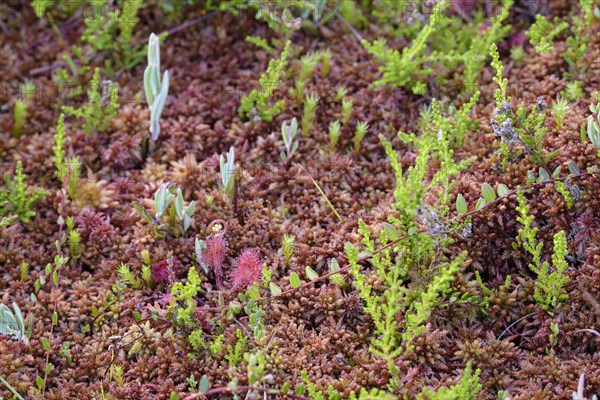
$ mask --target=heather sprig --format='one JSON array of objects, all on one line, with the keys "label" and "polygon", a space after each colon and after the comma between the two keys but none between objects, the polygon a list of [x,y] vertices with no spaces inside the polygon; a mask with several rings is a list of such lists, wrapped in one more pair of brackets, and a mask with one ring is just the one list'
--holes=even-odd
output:
[{"label": "heather sprig", "polygon": [[88,135],[92,135],[96,131],[105,131],[109,126],[110,122],[114,119],[119,108],[118,97],[118,84],[110,81],[106,81],[100,82],[100,69],[96,67],[89,88],[87,91],[88,102],[83,106],[79,108],[75,108],[71,106],[63,106],[62,111],[67,114],[84,120],[83,129]]},{"label": "heather sprig", "polygon": [[267,70],[261,77],[259,81],[260,89],[254,89],[247,95],[243,96],[240,106],[238,110],[240,117],[251,118],[255,120],[259,120],[270,121],[281,112],[284,104],[284,100],[279,100],[271,105],[270,100],[274,92],[281,84],[288,57],[290,52],[291,42],[287,41],[285,46],[279,58],[270,60]]},{"label": "heather sprig", "polygon": [[[195,268],[191,267],[188,271],[187,280],[186,282],[176,282],[171,289],[171,294],[174,300],[169,307],[175,314],[175,320],[179,323],[188,326],[193,326],[197,325],[193,318],[194,314],[195,315],[197,304],[195,297],[201,290],[201,280]],[[180,307],[179,302],[184,305]]]},{"label": "heather sprig", "polygon": [[491,66],[496,70],[496,74],[493,80],[498,86],[494,94],[494,97],[496,101],[496,107],[499,109],[503,109],[505,104],[510,104],[511,98],[507,94],[508,79],[503,78],[503,74],[504,68],[499,56],[497,46],[494,42],[490,47],[490,54],[492,58]]},{"label": "heather sprig", "polygon": [[553,39],[569,27],[568,23],[566,21],[560,22],[557,16],[551,23],[545,16],[538,14],[535,22],[526,33],[535,49],[538,53],[542,54],[550,52],[553,48]]},{"label": "heather sprig", "polygon": [[440,16],[445,3],[439,3],[435,7],[428,24],[425,25],[409,46],[405,47],[401,52],[395,49],[390,49],[385,40],[379,39],[372,43],[365,40],[361,42],[368,52],[383,62],[383,66],[379,68],[382,73],[382,78],[375,82],[376,87],[388,83],[396,87],[407,87],[415,93],[422,91],[418,84],[432,74],[432,68],[427,66],[427,63],[432,57],[426,54],[427,42],[432,34],[440,28],[440,23],[444,19]]},{"label": "heather sprig", "polygon": [[552,263],[555,271],[550,272],[550,264],[546,261],[542,261],[542,256],[543,242],[537,240],[537,236],[538,228],[533,226],[534,217],[530,215],[528,206],[523,191],[518,187],[517,192],[518,207],[517,208],[518,213],[517,220],[522,226],[519,230],[517,238],[517,242],[533,257],[529,267],[537,276],[534,298],[542,308],[550,311],[555,308],[567,298],[567,295],[563,293],[563,289],[569,279],[565,272],[568,267],[566,260],[568,254],[566,238],[564,231],[560,231],[554,235],[554,248],[552,258]]},{"label": "heather sprig", "polygon": [[584,58],[589,46],[590,35],[586,34],[586,30],[590,27],[593,19],[592,10],[592,0],[580,0],[581,7],[585,15],[582,17],[576,15],[572,17],[571,28],[571,35],[566,39],[567,49],[564,54],[564,59],[567,62],[572,73],[583,73],[587,68]]},{"label": "heather sprig", "polygon": [[160,133],[160,118],[168,95],[169,85],[169,72],[165,71],[161,81],[160,72],[160,38],[153,33],[150,34],[148,45],[148,65],[145,70],[144,75],[144,87],[147,103],[150,109],[150,126],[151,140],[156,141]]},{"label": "heather sprig", "polygon": [[426,399],[431,400],[448,400],[452,399],[469,400],[474,400],[483,387],[479,381],[480,370],[477,368],[473,374],[472,370],[471,363],[467,363],[459,382],[452,386],[448,387],[443,387],[434,392],[427,389],[424,389],[422,393],[417,396],[417,400],[422,400]]},{"label": "heather sprig", "polygon": [[0,190],[0,215],[5,216],[12,214],[16,215],[20,221],[26,223],[37,214],[32,210],[33,203],[49,194],[43,189],[32,190],[28,187],[25,181],[26,177],[24,173],[21,161],[17,161],[14,178],[11,178],[7,172],[4,177],[8,190]]},{"label": "heather sprig", "polygon": [[420,297],[412,306],[406,314],[403,328],[402,339],[407,350],[413,349],[412,341],[425,330],[425,323],[431,314],[433,309],[445,295],[449,293],[450,289],[450,285],[461,268],[467,257],[466,252],[455,258],[452,262],[441,265],[440,272],[427,287],[426,291],[422,293]]}]

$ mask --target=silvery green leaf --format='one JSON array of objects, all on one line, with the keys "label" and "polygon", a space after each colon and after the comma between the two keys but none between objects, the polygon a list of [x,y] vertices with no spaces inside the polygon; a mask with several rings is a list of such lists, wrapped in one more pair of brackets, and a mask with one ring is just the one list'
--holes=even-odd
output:
[{"label": "silvery green leaf", "polygon": [[185,212],[187,216],[188,215],[190,217],[192,216],[195,210],[195,205],[196,207],[195,201],[192,201],[188,206]]},{"label": "silvery green leaf", "polygon": [[222,181],[224,185],[226,185],[225,166],[225,159],[223,155],[220,155],[219,159],[221,176]]},{"label": "silvery green leaf", "polygon": [[154,95],[153,95],[150,81],[151,67],[148,66],[145,70],[144,75],[144,90],[148,106],[150,107],[152,104],[154,99]]},{"label": "silvery green leaf", "polygon": [[289,145],[289,141],[288,128],[285,121],[282,124],[282,136],[285,146],[288,147]]},{"label": "silvery green leaf", "polygon": [[163,191],[164,186],[163,186],[156,191],[155,196],[155,203],[156,217],[157,219],[161,217],[164,212],[163,206],[164,202],[164,189]]},{"label": "silvery green leaf", "polygon": [[156,50],[157,36],[153,33],[151,33],[149,37],[148,48],[148,64],[153,64],[154,61],[156,57]]},{"label": "silvery green leaf", "polygon": [[160,118],[165,103],[168,95],[169,87],[170,83],[169,72],[168,70],[164,72],[163,76],[163,80],[161,84],[159,98],[161,98],[156,111],[158,114],[158,118]]},{"label": "silvery green leaf", "polygon": [[178,218],[181,220],[183,219],[185,213],[183,196],[180,188],[178,188],[175,203],[175,207]]},{"label": "silvery green leaf", "polygon": [[13,307],[15,318],[18,328],[18,329],[21,333],[21,336],[23,336],[25,332],[25,326],[23,316],[19,307],[15,302],[12,303]]},{"label": "silvery green leaf", "polygon": [[191,223],[191,219],[187,214],[183,216],[183,223],[184,233],[190,227]]}]

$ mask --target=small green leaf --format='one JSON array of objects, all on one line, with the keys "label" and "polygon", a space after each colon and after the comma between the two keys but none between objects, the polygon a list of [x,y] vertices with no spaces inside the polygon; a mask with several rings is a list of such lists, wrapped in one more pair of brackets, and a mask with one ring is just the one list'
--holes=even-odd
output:
[{"label": "small green leaf", "polygon": [[210,387],[210,383],[208,378],[207,375],[203,375],[201,378],[199,385],[199,388],[200,392],[204,392],[208,391]]},{"label": "small green leaf", "polygon": [[544,168],[540,167],[539,170],[539,181],[541,182],[546,181],[551,179],[549,174]]},{"label": "small green leaf", "polygon": [[292,272],[290,276],[290,284],[292,288],[296,288],[300,286],[301,286],[301,281],[297,273],[296,272]]},{"label": "small green leaf", "polygon": [[456,208],[458,213],[461,214],[461,215],[466,213],[468,209],[466,201],[462,194],[458,194],[456,201]]},{"label": "small green leaf", "polygon": [[499,184],[497,190],[499,197],[503,197],[507,195],[510,191],[508,187],[504,184]]},{"label": "small green leaf", "polygon": [[53,325],[57,325],[58,321],[58,314],[55,310],[52,316],[52,323]]},{"label": "small green leaf", "polygon": [[558,178],[562,168],[563,167],[559,166],[553,171],[552,176],[554,178]]},{"label": "small green leaf", "polygon": [[272,296],[277,296],[281,295],[282,291],[280,287],[272,282],[271,283],[270,281],[269,286],[271,293]]},{"label": "small green leaf", "polygon": [[47,375],[51,373],[49,372],[51,372],[53,368],[53,364],[52,363],[48,363],[45,368],[45,374]]},{"label": "small green leaf", "polygon": [[579,167],[572,161],[569,161],[568,164],[569,169],[572,175],[577,175],[581,172]]},{"label": "small green leaf", "polygon": [[487,202],[491,202],[495,200],[497,196],[493,188],[488,183],[484,183],[482,186],[482,193],[483,197]]},{"label": "small green leaf", "polygon": [[399,238],[399,234],[396,228],[392,225],[388,223],[384,223],[384,231],[387,237],[390,241],[394,241],[398,239]]},{"label": "small green leaf", "polygon": [[319,278],[319,276],[310,266],[306,266],[305,268],[305,272],[307,277],[310,281],[312,281]]},{"label": "small green leaf", "polygon": [[46,337],[42,337],[41,339],[42,345],[45,350],[50,350],[51,346],[49,341]]},{"label": "small green leaf", "polygon": [[475,206],[475,211],[478,211],[484,207],[487,203],[485,199],[480,197]]}]

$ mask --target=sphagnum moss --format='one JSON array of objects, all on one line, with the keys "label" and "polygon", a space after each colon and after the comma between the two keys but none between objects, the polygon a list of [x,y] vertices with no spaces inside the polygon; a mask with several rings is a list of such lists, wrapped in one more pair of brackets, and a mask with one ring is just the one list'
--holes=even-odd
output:
[{"label": "sphagnum moss", "polygon": [[[132,21],[123,20],[122,5],[105,4],[106,14],[81,26],[85,39],[73,34],[68,43],[47,38],[54,24],[64,31],[61,11],[51,4],[39,14],[50,23],[7,24],[8,56],[19,68],[4,68],[0,83],[11,84],[27,75],[37,95],[9,96],[8,111],[20,100],[28,104],[19,139],[12,137],[14,113],[0,113],[0,158],[14,183],[16,163],[22,162],[26,201],[40,188],[49,193],[29,206],[36,214],[25,222],[16,218],[11,204],[0,226],[0,288],[33,319],[29,348],[10,337],[0,337],[0,396],[31,398],[42,385],[42,397],[97,398],[193,398],[223,396],[322,398],[427,398],[462,397],[561,398],[573,392],[589,397],[599,391],[596,344],[597,242],[600,212],[597,150],[587,132],[591,89],[598,76],[593,63],[598,53],[596,5],[588,0],[552,6],[546,18],[570,25],[551,40],[559,57],[539,56],[523,39],[534,18],[526,7],[502,7],[494,11],[472,4],[460,9],[462,17],[433,20],[425,5],[391,22],[383,1],[333,13],[327,8],[279,8],[242,0],[219,2],[223,12],[213,12],[216,3],[176,4],[170,1],[131,10]],[[168,107],[161,116],[160,146],[144,149],[150,111],[138,105],[143,71],[129,68],[145,56],[149,22],[154,31],[172,33],[161,46],[161,61],[171,72]],[[416,55],[399,61],[414,68],[404,88],[371,85],[382,78],[398,83],[389,62],[380,74],[373,58],[355,38],[374,40],[385,35],[389,51]],[[60,110],[40,94],[42,85],[62,83],[76,75],[79,95],[64,97],[65,105],[87,112],[89,118],[68,118],[53,140]],[[516,188],[523,188],[541,249],[541,269],[531,270],[532,255],[514,242],[521,228]],[[490,91],[469,96],[489,83],[488,48],[495,41],[512,107],[500,102],[496,116]],[[85,87],[98,67],[99,75],[119,84],[118,107],[107,125],[100,111],[112,108],[110,82],[100,82],[96,90]],[[173,197],[160,216],[161,229],[155,229],[156,191],[165,185]],[[235,175],[226,181],[218,158],[235,147]],[[63,182],[55,173],[69,160],[78,160],[80,177]],[[247,249],[256,249],[251,276],[233,273]],[[283,145],[280,130],[296,118],[302,133]],[[92,54],[91,37],[100,49],[115,32],[116,52]],[[510,139],[510,127],[519,140],[508,158],[497,150]],[[566,85],[570,112],[551,109]],[[527,56],[527,62],[510,62],[507,55],[519,46]],[[54,263],[46,274],[43,265],[63,254],[54,285]],[[338,119],[340,124],[333,152],[328,127]],[[42,38],[42,46],[22,46],[26,37]],[[352,266],[343,252],[346,242],[354,247]],[[292,162],[281,162],[281,153],[296,148]],[[266,47],[246,42],[246,36],[264,39]],[[141,204],[150,221],[135,212],[133,202]],[[31,18],[9,3],[9,14]],[[238,114],[242,94],[249,112]],[[71,72],[50,69],[66,62]],[[226,244],[207,250],[220,237]],[[558,125],[542,120],[551,113]],[[11,185],[2,184],[0,191],[9,194]],[[455,11],[440,6],[444,17]],[[446,57],[429,62],[443,50]]]}]

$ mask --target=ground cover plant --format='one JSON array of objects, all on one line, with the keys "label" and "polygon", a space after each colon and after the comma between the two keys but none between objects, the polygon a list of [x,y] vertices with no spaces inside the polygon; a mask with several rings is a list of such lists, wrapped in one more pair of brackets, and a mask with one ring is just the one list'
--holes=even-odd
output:
[{"label": "ground cover plant", "polygon": [[600,393],[600,6],[597,0],[531,1],[235,0],[7,0],[0,6],[0,176],[0,399],[595,399]]}]

